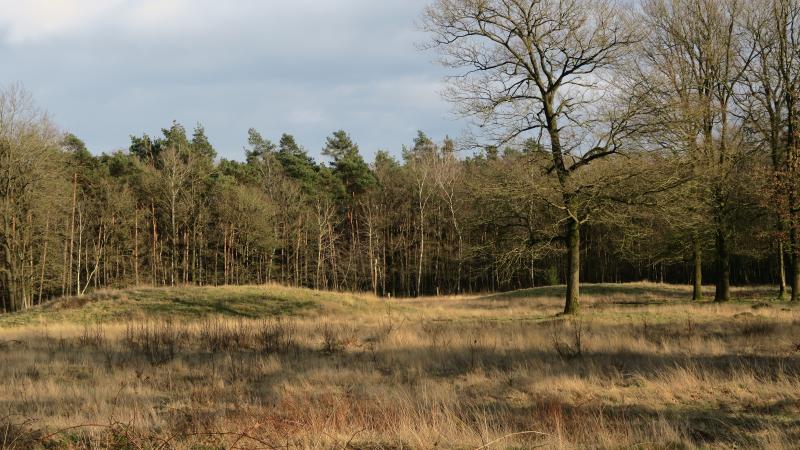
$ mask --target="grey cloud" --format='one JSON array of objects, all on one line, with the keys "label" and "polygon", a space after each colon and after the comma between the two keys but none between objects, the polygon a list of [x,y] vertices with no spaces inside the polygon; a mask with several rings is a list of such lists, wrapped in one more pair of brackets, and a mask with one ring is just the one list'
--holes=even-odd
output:
[{"label": "grey cloud", "polygon": [[304,0],[296,3],[254,1],[214,2],[198,0],[176,17],[150,23],[114,16],[37,40],[0,43],[0,56],[6,63],[0,82],[22,81],[61,126],[81,136],[96,153],[126,146],[129,134],[154,133],[175,119],[190,127],[201,121],[223,157],[241,158],[247,128],[254,126],[275,140],[281,132],[291,132],[314,154],[318,154],[327,134],[342,127],[350,132],[368,156],[381,147],[398,153],[401,145],[410,142],[418,128],[438,137],[458,134],[465,124],[451,119],[448,105],[437,96],[443,71],[431,62],[435,55],[416,51],[414,44],[425,38],[413,25],[427,1],[421,0],[314,2]]}]

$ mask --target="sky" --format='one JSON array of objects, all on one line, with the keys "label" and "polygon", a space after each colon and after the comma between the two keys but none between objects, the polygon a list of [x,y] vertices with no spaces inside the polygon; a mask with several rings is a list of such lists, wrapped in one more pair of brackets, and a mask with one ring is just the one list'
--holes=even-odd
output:
[{"label": "sky", "polygon": [[95,154],[128,147],[130,135],[157,134],[176,119],[190,131],[199,121],[222,158],[243,160],[248,128],[253,127],[275,142],[283,132],[292,133],[312,156],[318,157],[327,136],[337,129],[347,130],[369,160],[379,148],[399,155],[403,144],[410,144],[419,128],[436,139],[460,136],[466,125],[454,117],[450,106],[440,96],[446,71],[435,63],[436,54],[417,49],[426,37],[416,25],[427,0],[0,0],[0,85],[19,82],[32,93],[37,104],[48,112],[61,129],[78,135]]}]

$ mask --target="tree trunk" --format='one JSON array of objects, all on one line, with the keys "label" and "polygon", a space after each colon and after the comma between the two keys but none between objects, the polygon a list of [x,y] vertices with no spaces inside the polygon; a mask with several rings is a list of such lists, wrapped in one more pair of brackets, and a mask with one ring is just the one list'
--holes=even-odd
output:
[{"label": "tree trunk", "polygon": [[791,302],[800,302],[800,232],[798,229],[799,224],[794,223],[792,229],[791,237],[792,255],[792,276],[791,280],[792,284]]},{"label": "tree trunk", "polygon": [[783,301],[786,299],[787,289],[787,284],[785,262],[785,255],[783,243],[784,242],[780,242],[779,245],[779,295],[778,300]]},{"label": "tree trunk", "polygon": [[173,193],[170,199],[170,211],[171,233],[171,241],[170,264],[170,285],[174,287],[175,283],[176,262],[175,260],[177,249],[177,238],[176,215],[176,204],[177,200],[176,195],[173,190]]},{"label": "tree trunk", "polygon": [[61,295],[64,296],[66,295],[67,285],[67,281],[69,269],[67,265],[68,257],[68,253],[69,239],[65,239],[64,243],[63,258],[62,275],[61,284],[62,282],[61,289]]},{"label": "tree trunk", "polygon": [[693,286],[693,301],[700,301],[703,299],[702,286],[702,251],[699,239],[695,237],[693,244],[693,263],[694,267]]},{"label": "tree trunk", "polygon": [[77,201],[77,172],[73,176],[72,208],[70,227],[69,250],[69,259],[67,283],[67,294],[71,293],[72,285],[72,270],[73,266],[74,250],[75,226],[75,221]]},{"label": "tree trunk", "polygon": [[226,223],[223,232],[223,285],[228,285],[228,227]]},{"label": "tree trunk", "polygon": [[570,219],[567,225],[568,267],[567,274],[566,304],[563,314],[577,314],[579,303],[580,265],[580,225],[578,221],[574,219]]},{"label": "tree trunk", "polygon": [[83,229],[82,218],[82,211],[79,207],[78,212],[78,250],[77,261],[76,284],[76,295],[81,296],[81,272],[82,250],[82,233]]},{"label": "tree trunk", "polygon": [[135,210],[134,225],[134,238],[133,259],[134,277],[136,286],[139,286],[140,282],[139,275],[139,260],[138,241],[139,239],[138,235],[139,229],[138,214],[139,210],[137,205]]},{"label": "tree trunk", "polygon": [[158,234],[158,230],[154,205],[151,201],[152,236],[152,257],[151,266],[152,282],[154,286],[157,285],[157,252]]},{"label": "tree trunk", "polygon": [[43,289],[45,281],[45,269],[47,261],[47,257],[49,238],[49,216],[46,222],[44,241],[44,245],[43,252],[41,260],[41,268],[39,284],[38,295],[38,303],[41,304],[43,295]]},{"label": "tree trunk", "polygon": [[717,276],[715,298],[715,302],[726,302],[730,300],[730,258],[727,238],[722,230],[718,228],[716,237],[717,257]]},{"label": "tree trunk", "polygon": [[423,266],[425,246],[424,211],[421,205],[420,218],[420,239],[419,256],[417,277],[416,284],[416,288],[415,297],[419,297],[421,294],[422,286]]},{"label": "tree trunk", "polygon": [[189,232],[188,227],[185,226],[183,234],[184,250],[183,248],[182,280],[184,284],[188,284],[189,280],[189,267],[190,261],[189,257],[190,253],[190,249]]}]

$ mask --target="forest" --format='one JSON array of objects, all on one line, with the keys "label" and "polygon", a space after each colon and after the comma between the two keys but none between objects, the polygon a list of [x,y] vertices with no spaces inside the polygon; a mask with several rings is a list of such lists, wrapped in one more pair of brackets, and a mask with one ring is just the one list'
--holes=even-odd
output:
[{"label": "forest", "polygon": [[[0,88],[0,449],[392,449],[798,449],[800,428],[800,0],[419,0],[415,50],[439,64],[444,80],[428,84],[428,60],[419,68],[400,46],[413,34],[401,13],[412,0],[342,0],[334,2],[96,1],[99,13],[83,11],[90,0],[67,0],[0,7],[0,52],[14,63],[59,52],[57,68],[72,67],[95,92],[89,96],[54,69],[35,76]],[[274,122],[294,113],[274,94],[286,72],[317,71],[285,91],[301,110],[324,111],[333,97],[336,114]],[[447,132],[429,111],[434,84],[462,132]],[[5,30],[10,10],[42,40]],[[141,104],[127,102],[133,91],[153,113],[143,120]],[[70,91],[66,116],[53,92]],[[54,19],[80,2],[80,18]],[[244,104],[219,100],[223,91],[247,98]],[[375,40],[368,47],[352,49],[356,36]],[[129,74],[129,63],[146,54],[147,62]],[[253,33],[280,46],[253,45]],[[95,148],[104,134],[118,148]],[[127,92],[102,101],[109,89]],[[258,69],[285,71],[275,79]],[[400,106],[376,98],[403,99]]]},{"label": "forest", "polygon": [[579,282],[651,281],[694,285],[694,300],[702,299],[702,283],[714,283],[718,302],[731,299],[730,285],[779,285],[781,297],[797,301],[800,288],[800,117],[800,5],[793,1],[738,2],[646,1],[637,8],[622,8],[610,2],[551,2],[438,0],[424,12],[422,25],[432,38],[427,44],[454,73],[446,93],[459,115],[472,118],[481,132],[458,137],[431,137],[420,131],[401,149],[380,150],[367,162],[353,137],[343,130],[332,132],[317,160],[292,135],[268,136],[251,127],[241,160],[220,159],[203,126],[172,123],[156,134],[132,134],[128,148],[109,152],[86,148],[80,137],[60,130],[21,85],[7,86],[0,95],[0,291],[3,311],[20,311],[59,296],[79,296],[104,287],[262,284],[272,282],[324,290],[368,292],[389,298],[499,291],[562,283],[568,286],[566,313],[577,311]]}]

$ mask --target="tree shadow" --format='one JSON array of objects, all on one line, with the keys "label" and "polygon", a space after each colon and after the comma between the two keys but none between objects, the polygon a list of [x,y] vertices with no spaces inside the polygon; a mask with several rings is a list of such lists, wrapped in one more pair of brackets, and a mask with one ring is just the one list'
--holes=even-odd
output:
[{"label": "tree shadow", "polygon": [[[748,411],[736,412],[696,406],[685,406],[673,408],[657,408],[640,404],[618,405],[578,404],[555,397],[545,395],[535,399],[530,406],[512,406],[507,403],[496,401],[476,404],[476,407],[493,415],[523,422],[515,425],[523,430],[528,420],[540,424],[540,431],[555,434],[555,429],[577,441],[591,441],[597,434],[627,432],[632,428],[645,433],[659,423],[666,422],[694,446],[704,447],[709,445],[730,448],[757,448],[764,444],[755,437],[757,433],[781,429],[787,434],[790,441],[796,442],[800,437],[800,418],[785,420],[779,417],[757,416]],[[659,444],[655,448],[683,448],[685,444],[679,442],[650,442],[649,445]]]},{"label": "tree shadow", "polygon": [[[690,287],[685,285],[674,285],[650,283],[629,283],[625,284],[582,284],[580,289],[584,302],[589,304],[598,303],[636,306],[640,305],[659,304],[682,302],[688,303],[692,302]],[[480,300],[556,300],[560,303],[566,294],[566,286],[562,285],[524,289],[508,292],[484,295],[479,297]],[[770,287],[758,286],[751,287],[733,287],[733,294],[735,299],[745,301],[770,299],[777,296],[777,290]],[[704,286],[703,291],[705,299],[713,299],[714,286]]]},{"label": "tree shadow", "polygon": [[[687,291],[684,286],[678,286],[655,284],[582,284],[581,289],[581,295],[588,298],[595,297],[637,297],[667,299],[686,299],[687,295],[691,296],[691,292]],[[566,293],[566,286],[560,285],[524,289],[508,292],[486,295],[479,298],[498,300],[529,299],[549,299],[553,298],[562,299]]]},{"label": "tree shadow", "polygon": [[283,315],[295,315],[317,309],[319,305],[315,302],[310,300],[292,300],[264,295],[257,296],[238,297],[234,300],[228,301],[217,298],[210,299],[177,297],[153,303],[148,302],[139,305],[139,309],[146,315],[153,315],[161,317],[180,316],[194,318],[198,318],[215,315],[225,317],[253,319]]}]

